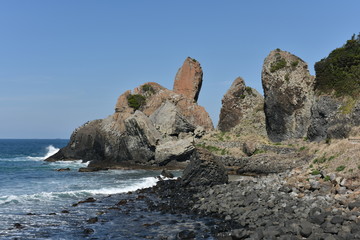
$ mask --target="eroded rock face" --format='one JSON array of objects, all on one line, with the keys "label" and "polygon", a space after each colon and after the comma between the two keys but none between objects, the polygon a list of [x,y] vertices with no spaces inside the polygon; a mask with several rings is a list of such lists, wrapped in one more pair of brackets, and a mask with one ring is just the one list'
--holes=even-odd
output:
[{"label": "eroded rock face", "polygon": [[178,135],[182,132],[193,132],[195,129],[194,125],[193,125],[184,117],[182,115],[178,109],[173,103],[167,101],[159,107],[154,113],[150,115],[150,119],[152,122],[160,132],[166,135]]},{"label": "eroded rock face", "polygon": [[310,75],[307,64],[304,61],[288,52],[277,49],[271,52],[264,61],[262,72],[262,84],[264,89],[265,101],[266,126],[268,137],[274,141],[281,141],[293,138],[301,138],[306,136],[311,119],[311,108],[314,96],[314,77]]},{"label": "eroded rock face", "polygon": [[360,102],[351,98],[344,99],[340,99],[333,96],[327,95],[320,95],[315,97],[314,103],[312,107],[312,114],[311,123],[308,130],[308,139],[312,141],[319,141],[333,138],[338,139],[345,138],[349,137],[352,127],[360,125]]},{"label": "eroded rock face", "polygon": [[175,78],[173,90],[176,93],[181,94],[190,99],[195,101],[195,103],[198,99],[199,93],[201,89],[202,83],[203,72],[199,62],[192,58],[188,57],[184,62],[182,66],[178,71]]},{"label": "eroded rock face", "polygon": [[190,163],[186,168],[183,173],[182,180],[182,185],[201,186],[212,186],[220,184],[228,183],[228,175],[226,170],[223,164],[217,160],[215,158],[213,154],[207,150],[203,149],[196,149],[196,152]]},{"label": "eroded rock face", "polygon": [[246,135],[251,134],[255,134],[259,135],[266,136],[265,119],[265,115],[263,109],[264,104],[264,100],[260,93],[258,93],[255,89],[246,86],[244,80],[240,78],[236,78],[230,88],[224,96],[222,100],[222,106],[219,119],[218,129],[222,131],[233,131],[237,133]]}]

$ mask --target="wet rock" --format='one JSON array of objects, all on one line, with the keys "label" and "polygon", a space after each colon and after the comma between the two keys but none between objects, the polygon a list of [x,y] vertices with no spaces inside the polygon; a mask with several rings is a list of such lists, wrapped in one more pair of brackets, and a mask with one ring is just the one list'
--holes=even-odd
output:
[{"label": "wet rock", "polygon": [[87,229],[84,229],[83,233],[89,235],[94,233],[94,230],[90,228],[85,228]]},{"label": "wet rock", "polygon": [[19,223],[15,223],[14,226],[14,227],[18,229],[22,229],[25,227],[23,225]]},{"label": "wet rock", "polygon": [[171,172],[166,170],[162,170],[161,175],[162,176],[166,178],[174,178],[173,172],[172,174]]},{"label": "wet rock", "polygon": [[96,223],[97,221],[98,223],[98,218],[96,217],[92,217],[94,218],[89,218],[87,221],[87,223],[92,224]]},{"label": "wet rock", "polygon": [[176,235],[176,239],[179,240],[186,240],[195,239],[196,235],[194,231],[186,230],[184,230],[180,232]]},{"label": "wet rock", "polygon": [[61,172],[64,171],[70,171],[70,168],[59,168],[61,169],[57,169],[55,170]]}]

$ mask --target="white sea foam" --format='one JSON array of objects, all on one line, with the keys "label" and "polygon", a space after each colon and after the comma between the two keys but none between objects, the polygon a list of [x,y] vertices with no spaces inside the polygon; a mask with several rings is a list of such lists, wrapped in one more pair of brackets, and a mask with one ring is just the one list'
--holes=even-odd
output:
[{"label": "white sea foam", "polygon": [[54,192],[42,192],[34,194],[16,195],[0,196],[0,205],[9,204],[25,204],[28,202],[48,202],[56,200],[67,199],[77,199],[94,195],[107,195],[120,193],[124,193],[130,191],[134,191],[140,189],[154,186],[158,180],[157,178],[153,177],[148,177],[137,180],[132,183],[128,181],[126,183],[130,184],[127,186],[96,189],[88,189],[74,191]]},{"label": "white sea foam", "polygon": [[49,145],[47,148],[46,146],[47,152],[45,155],[46,156],[40,157],[34,157],[28,156],[27,158],[31,160],[38,161],[42,161],[58,152],[60,149],[53,146],[54,145]]}]

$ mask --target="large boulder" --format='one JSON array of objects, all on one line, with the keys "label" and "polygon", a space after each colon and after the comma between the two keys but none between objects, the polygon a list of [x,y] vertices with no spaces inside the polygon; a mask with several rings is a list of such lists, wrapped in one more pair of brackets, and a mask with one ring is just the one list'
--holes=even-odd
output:
[{"label": "large boulder", "polygon": [[277,142],[293,138],[301,138],[306,136],[311,119],[311,109],[314,97],[314,77],[310,75],[307,64],[298,57],[288,52],[278,49],[271,52],[265,59],[262,71],[262,83],[264,91],[265,103],[266,126],[268,137],[272,140]]},{"label": "large boulder", "polygon": [[207,150],[198,148],[192,158],[189,164],[186,168],[183,173],[182,180],[182,185],[187,186],[194,186],[198,187],[211,186],[227,183],[228,181],[228,175],[226,170],[223,164],[217,160],[213,154]]},{"label": "large boulder", "polygon": [[259,135],[266,136],[265,120],[264,107],[264,100],[261,94],[254,89],[246,86],[244,80],[238,76],[234,81],[229,90],[227,91],[222,100],[222,106],[219,119],[218,128],[221,131],[232,131],[242,135],[255,134]]},{"label": "large boulder", "polygon": [[167,164],[168,163],[173,160],[180,161],[184,161],[189,160],[195,148],[193,142],[193,138],[187,138],[185,139],[181,139],[177,140],[167,141],[160,145],[156,147],[155,156],[155,161],[158,165],[162,166]]},{"label": "large boulder", "polygon": [[152,122],[160,132],[166,135],[178,135],[182,132],[192,132],[195,130],[195,126],[190,123],[180,112],[176,106],[172,103],[168,101],[164,102],[154,113],[150,115],[150,119]]},{"label": "large boulder", "polygon": [[196,102],[198,99],[199,93],[201,89],[202,83],[203,72],[199,62],[192,58],[188,57],[189,58],[186,58],[182,66],[178,71],[175,78],[173,90],[176,93],[181,94],[192,100]]}]

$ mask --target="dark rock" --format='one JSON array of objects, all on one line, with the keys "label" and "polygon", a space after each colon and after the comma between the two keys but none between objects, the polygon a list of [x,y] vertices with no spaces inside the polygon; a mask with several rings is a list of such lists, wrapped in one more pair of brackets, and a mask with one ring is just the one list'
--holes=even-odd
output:
[{"label": "dark rock", "polygon": [[108,170],[108,168],[96,167],[86,167],[82,168],[79,168],[78,172],[95,172],[104,170]]},{"label": "dark rock", "polygon": [[344,222],[344,218],[341,216],[337,215],[333,217],[330,222],[333,224],[342,224]]},{"label": "dark rock", "polygon": [[61,213],[69,213],[69,211],[67,210],[62,210]]},{"label": "dark rock", "polygon": [[218,161],[217,161],[212,153],[204,149],[196,149],[196,152],[191,160],[189,164],[186,168],[183,173],[182,180],[182,185],[201,186],[213,186],[219,184],[223,184],[228,182],[228,177],[227,172],[224,166]]},{"label": "dark rock", "polygon": [[312,233],[312,224],[309,222],[305,221],[301,223],[300,228],[300,235],[303,237],[308,238]]},{"label": "dark rock", "polygon": [[348,206],[350,210],[353,210],[355,208],[360,208],[360,201],[356,201],[349,203]]},{"label": "dark rock", "polygon": [[174,178],[174,176],[171,172],[166,170],[162,170],[161,175],[162,176],[166,178]]},{"label": "dark rock", "polygon": [[265,106],[266,126],[268,137],[272,140],[277,142],[293,138],[301,138],[306,136],[311,119],[311,109],[314,93],[314,77],[310,75],[307,65],[303,60],[287,52],[278,49],[271,52],[265,59],[262,72],[262,83],[264,91]]},{"label": "dark rock", "polygon": [[116,204],[120,206],[127,204],[129,202],[127,200],[123,199],[124,200],[121,200]]},{"label": "dark rock", "polygon": [[90,235],[88,234],[93,234],[94,232],[94,230],[90,228],[86,228],[85,230],[84,228],[84,232],[83,230],[84,234]]},{"label": "dark rock", "polygon": [[194,231],[186,230],[184,230],[180,232],[176,235],[176,239],[179,240],[186,240],[195,239],[196,235]]},{"label": "dark rock", "polygon": [[22,229],[25,227],[23,225],[19,223],[15,223],[14,226],[14,227],[18,229]]},{"label": "dark rock", "polygon": [[88,218],[87,223],[92,224],[96,223],[97,221],[98,223],[98,218],[96,217],[94,217],[89,219]]},{"label": "dark rock", "polygon": [[70,168],[59,168],[61,169],[57,169],[55,170],[61,172],[64,171],[70,171]]}]

